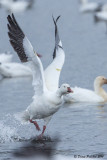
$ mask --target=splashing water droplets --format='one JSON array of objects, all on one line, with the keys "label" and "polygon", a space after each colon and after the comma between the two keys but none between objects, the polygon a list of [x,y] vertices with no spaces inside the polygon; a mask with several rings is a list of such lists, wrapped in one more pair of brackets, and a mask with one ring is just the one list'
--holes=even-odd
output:
[{"label": "splashing water droplets", "polygon": [[17,137],[16,134],[17,136],[15,128],[13,128],[9,126],[7,126],[2,123],[0,123],[0,143],[10,142],[14,141],[13,138],[13,137]]},{"label": "splashing water droplets", "polygon": [[34,126],[33,125],[25,124],[21,123],[21,121],[17,119],[16,113],[15,115],[7,114],[2,116],[3,118],[4,119],[0,120],[0,143],[13,142],[28,141],[31,139],[33,138],[31,137],[35,137],[37,133],[35,130]]}]

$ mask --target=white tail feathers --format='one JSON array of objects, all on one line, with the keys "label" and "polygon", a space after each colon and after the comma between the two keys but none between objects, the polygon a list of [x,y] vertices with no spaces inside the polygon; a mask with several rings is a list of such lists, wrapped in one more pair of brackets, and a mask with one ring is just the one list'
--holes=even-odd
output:
[{"label": "white tail feathers", "polygon": [[14,115],[17,120],[21,122],[21,124],[23,124],[29,121],[30,119],[29,113],[26,109],[26,111],[20,112]]},{"label": "white tail feathers", "polygon": [[21,120],[24,122],[26,122],[30,120],[30,116],[28,111],[27,110],[23,112],[22,111]]}]

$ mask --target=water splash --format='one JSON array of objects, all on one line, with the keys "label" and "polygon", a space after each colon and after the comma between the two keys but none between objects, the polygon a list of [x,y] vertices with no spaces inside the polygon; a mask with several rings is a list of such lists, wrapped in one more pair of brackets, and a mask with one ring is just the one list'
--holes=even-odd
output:
[{"label": "water splash", "polygon": [[15,139],[19,139],[15,128],[13,127],[7,126],[2,123],[4,122],[0,122],[0,143],[11,142],[15,141],[13,140]]},{"label": "water splash", "polygon": [[36,135],[34,131],[32,130],[34,130],[33,126],[22,124],[21,123],[21,122],[16,119],[14,115],[8,114],[4,116],[2,116],[3,118],[4,119],[0,120],[0,143],[12,142],[21,141],[25,141],[31,139],[31,137]]}]

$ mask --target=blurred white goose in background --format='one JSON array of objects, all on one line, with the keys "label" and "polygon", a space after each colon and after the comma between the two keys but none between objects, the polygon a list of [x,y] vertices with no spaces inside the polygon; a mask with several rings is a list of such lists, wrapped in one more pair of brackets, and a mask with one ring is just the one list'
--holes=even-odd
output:
[{"label": "blurred white goose in background", "polygon": [[106,25],[106,34],[107,32],[107,4],[102,10],[101,12],[96,12],[94,16],[94,22],[96,23],[100,22],[104,22]]},{"label": "blurred white goose in background", "polygon": [[12,56],[13,58],[12,54],[9,53],[11,52],[6,52],[4,53],[0,53],[0,63],[5,63],[13,61],[12,60]]},{"label": "blurred white goose in background", "polygon": [[8,52],[6,53],[1,53],[0,56],[0,76],[1,74],[3,78],[8,78],[17,77],[32,76],[32,75],[31,71],[29,67],[23,64],[15,62],[12,62],[13,55]]},{"label": "blurred white goose in background", "polygon": [[96,77],[96,78],[94,82],[94,91],[93,91],[86,89],[80,88],[78,87],[72,88],[74,92],[71,96],[71,94],[64,96],[65,103],[66,102],[96,102],[94,103],[101,102],[107,102],[107,92],[101,87],[105,84],[107,84],[107,79],[103,76],[100,76]]},{"label": "blurred white goose in background", "polygon": [[0,63],[0,73],[4,78],[8,78],[19,77],[32,76],[32,75],[31,71],[29,67],[24,65],[25,64],[21,64],[16,62],[12,62],[8,63]]},{"label": "blurred white goose in background", "polygon": [[102,5],[102,4],[94,2],[88,2],[88,0],[79,0],[80,2],[80,11],[84,13],[87,12],[92,12],[100,10],[100,9]]},{"label": "blurred white goose in background", "polygon": [[[14,15],[12,13],[12,17],[10,16],[8,16],[8,22],[9,22],[8,26],[9,32],[10,42],[14,49],[17,53],[19,57],[22,62],[27,62],[31,68],[33,76],[33,84],[35,92],[33,99],[33,101],[27,108],[24,112],[23,114],[23,118],[25,121],[29,121],[34,124],[37,130],[40,130],[39,126],[35,120],[38,119],[44,119],[45,123],[44,127],[43,125],[43,130],[40,136],[41,137],[42,137],[46,128],[47,123],[50,121],[52,115],[60,108],[63,101],[63,100],[62,96],[71,92],[73,92],[68,84],[64,84],[59,88],[57,88],[57,91],[53,92],[49,91],[46,86],[43,67],[40,59],[34,52],[34,50],[30,42],[27,38],[23,32],[20,28],[15,19]],[[59,43],[59,47],[57,47],[57,52],[64,52],[62,48]]]},{"label": "blurred white goose in background", "polygon": [[30,1],[26,0],[0,0],[0,5],[8,11],[11,12],[15,13],[19,13],[22,12],[31,7],[34,1],[35,0],[28,0]]},{"label": "blurred white goose in background", "polygon": [[[7,57],[7,62],[5,61],[6,62],[2,61],[0,63],[0,74],[1,74],[3,78],[7,78],[22,77],[31,76],[32,78],[32,73],[30,68],[24,64],[23,64],[16,62],[9,61],[11,62],[8,61],[12,59],[8,59],[11,57]],[[36,55],[39,57],[41,57],[41,55],[39,54]]]},{"label": "blurred white goose in background", "polygon": [[107,12],[107,4],[103,4],[100,11]]}]

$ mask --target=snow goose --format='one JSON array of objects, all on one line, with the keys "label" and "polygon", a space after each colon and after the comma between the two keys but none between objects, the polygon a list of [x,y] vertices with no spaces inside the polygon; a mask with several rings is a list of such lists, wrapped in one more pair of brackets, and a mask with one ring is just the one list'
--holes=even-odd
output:
[{"label": "snow goose", "polygon": [[16,13],[19,13],[24,11],[28,8],[32,6],[33,2],[33,0],[26,1],[24,0],[17,0],[19,1],[13,0],[0,0],[0,3],[2,7],[3,7],[8,11]]},{"label": "snow goose", "polygon": [[80,5],[81,3],[80,10],[81,12],[85,13],[86,12],[90,12],[99,11],[101,9],[102,5],[102,4],[94,2],[88,2],[88,0],[80,0]]},{"label": "snow goose", "polygon": [[70,94],[66,96],[64,96],[65,103],[66,102],[96,102],[94,103],[101,102],[107,102],[107,95],[106,91],[101,87],[105,84],[107,84],[107,79],[103,76],[100,76],[96,77],[96,78],[94,82],[94,91],[93,91],[86,89],[80,88],[78,87],[72,88],[74,92],[72,95]]},{"label": "snow goose", "polygon": [[0,63],[5,63],[13,61],[12,60],[12,56],[13,58],[12,54],[8,53],[10,52],[6,52],[4,53],[0,53]]},{"label": "snow goose", "polygon": [[[33,101],[27,108],[24,112],[22,118],[23,116],[23,120],[28,121],[29,121],[34,124],[37,130],[40,130],[39,126],[35,120],[38,119],[44,119],[45,123],[45,124],[43,127],[42,133],[41,133],[40,137],[42,137],[46,128],[47,123],[48,123],[51,118],[51,117],[60,107],[63,101],[62,95],[63,96],[64,94],[68,94],[72,92],[71,88],[70,88],[69,84],[62,84],[60,88],[56,89],[58,90],[54,92],[49,91],[46,86],[45,82],[44,73],[43,67],[41,61],[38,57],[34,52],[34,50],[30,42],[25,35],[19,26],[15,19],[13,13],[11,18],[10,14],[7,18],[9,23],[8,26],[9,31],[8,34],[10,38],[10,42],[14,49],[17,53],[21,61],[26,63],[27,62],[31,68],[33,76],[33,84],[35,92],[33,99]],[[62,50],[62,47],[59,47],[59,50]]]}]

